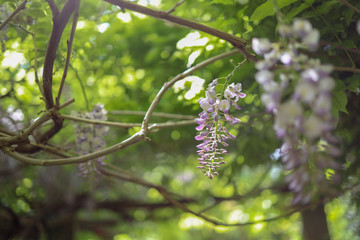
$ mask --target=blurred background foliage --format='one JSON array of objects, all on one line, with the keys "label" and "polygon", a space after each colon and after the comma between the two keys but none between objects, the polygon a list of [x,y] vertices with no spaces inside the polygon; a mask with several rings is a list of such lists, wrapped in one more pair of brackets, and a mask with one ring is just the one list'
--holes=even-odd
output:
[{"label": "blurred background foliage", "polygon": [[[38,167],[25,165],[1,154],[0,196],[1,214],[8,217],[14,214],[30,221],[33,225],[27,231],[37,231],[39,239],[96,239],[114,239],[118,240],[153,239],[301,239],[301,215],[297,213],[273,221],[237,227],[215,226],[191,214],[183,212],[167,203],[155,188],[150,189],[128,182],[97,176],[85,179],[78,176],[77,166]],[[261,91],[254,79],[255,67],[250,61],[237,70],[230,81],[241,82],[247,96],[240,104],[243,110],[237,115],[243,122],[230,132],[237,136],[225,158],[227,164],[213,181],[206,178],[196,168],[195,125],[163,129],[150,134],[151,141],[140,143],[106,157],[105,161],[188,198],[188,207],[198,211],[206,209],[206,213],[229,223],[245,223],[279,216],[288,212],[292,197],[283,184],[285,173],[278,155],[273,154],[281,144],[272,131],[272,117],[266,114],[260,100]],[[75,103],[62,110],[63,114],[90,111],[96,103],[103,103],[108,113],[108,121],[141,123],[142,116],[118,114],[117,110],[145,111],[164,83],[188,68],[208,58],[232,49],[231,45],[213,36],[129,11],[122,12],[119,8],[101,0],[82,0],[67,79],[62,100],[75,98]],[[0,96],[9,95],[1,98],[1,116],[10,115],[27,127],[45,107],[35,81],[34,68],[41,75],[47,46],[52,28],[52,13],[46,1],[30,0],[26,6],[0,33],[1,48],[0,61]],[[335,93],[334,115],[339,117],[337,133],[341,139],[343,154],[339,159],[344,168],[342,189],[339,197],[326,203],[327,218],[332,239],[358,239],[360,219],[358,214],[359,186],[345,191],[359,181],[359,90],[360,76],[349,72],[336,72],[337,86]],[[359,67],[359,38],[354,28],[359,15],[339,1],[304,0],[278,1],[278,5],[288,22],[297,17],[308,18],[321,34],[321,47],[313,56],[336,66]],[[278,25],[271,0],[206,0],[186,1],[172,14],[205,24],[240,37],[250,42],[253,37],[266,37],[275,42],[279,37],[276,30]],[[201,111],[197,101],[204,93],[204,87],[214,79],[227,76],[244,57],[240,54],[216,62],[196,72],[190,77],[180,82],[165,94],[155,111],[195,116]],[[70,35],[71,24],[67,24],[59,46],[54,71],[53,89],[58,89],[65,61],[67,46],[66,41]],[[75,150],[74,122],[65,121],[65,127],[49,142],[67,149]],[[138,130],[133,128],[128,129],[112,128],[105,138],[108,146],[120,142]],[[138,0],[133,2],[156,9],[170,10],[178,0]],[[1,22],[22,2],[1,0]],[[151,122],[163,122],[169,119],[154,116]],[[56,4],[62,8],[65,0],[56,0]],[[360,2],[352,0],[352,4],[359,9]],[[27,236],[28,232],[21,232],[18,239]],[[45,158],[47,154],[39,153],[36,157]]]}]

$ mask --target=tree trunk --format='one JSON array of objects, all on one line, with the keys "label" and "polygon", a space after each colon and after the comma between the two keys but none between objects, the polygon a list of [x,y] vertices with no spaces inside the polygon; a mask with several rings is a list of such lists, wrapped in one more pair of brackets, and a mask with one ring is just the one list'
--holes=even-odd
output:
[{"label": "tree trunk", "polygon": [[329,240],[330,238],[326,219],[326,215],[324,211],[324,205],[325,204],[321,203],[316,206],[316,207],[308,209],[302,212],[303,235],[303,240]]}]

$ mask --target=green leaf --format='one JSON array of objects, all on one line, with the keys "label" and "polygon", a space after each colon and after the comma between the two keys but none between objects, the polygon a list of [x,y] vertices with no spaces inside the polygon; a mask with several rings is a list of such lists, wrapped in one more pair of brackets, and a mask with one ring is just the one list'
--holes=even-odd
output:
[{"label": "green leaf", "polygon": [[288,21],[295,17],[297,15],[304,10],[310,7],[311,7],[315,0],[307,0],[309,1],[305,1],[305,3],[303,3],[299,6],[295,8],[292,9],[286,16],[286,21]]},{"label": "green leaf", "polygon": [[353,40],[348,39],[346,40],[341,44],[345,47],[348,48],[357,48],[357,47]]},{"label": "green leaf", "polygon": [[215,4],[213,3],[217,4],[230,5],[235,5],[235,4],[234,0],[214,0],[210,3]]},{"label": "green leaf", "polygon": [[[275,14],[275,8],[273,3],[272,0],[269,0],[267,1],[255,9],[255,10],[250,18],[250,21],[260,21],[265,18],[269,16],[271,16]],[[293,3],[299,0],[276,0],[279,9],[280,9]]]},{"label": "green leaf", "polygon": [[0,0],[0,3],[1,5],[7,2],[13,2],[10,0]]},{"label": "green leaf", "polygon": [[354,75],[350,77],[345,80],[347,89],[350,91],[357,93],[359,92],[360,84],[360,79],[358,75]]},{"label": "green leaf", "polygon": [[329,0],[331,1],[327,1],[322,4],[322,5],[317,8],[315,12],[316,12],[316,14],[320,15],[328,13],[332,8],[332,5],[337,4],[339,4],[339,1],[337,0]]},{"label": "green leaf", "polygon": [[336,110],[343,112],[348,114],[346,107],[348,100],[347,96],[344,90],[340,91],[338,91],[334,93],[333,101],[333,105]]},{"label": "green leaf", "polygon": [[348,26],[350,25],[352,18],[354,14],[354,10],[353,12],[351,9],[346,9],[344,12],[344,14],[347,27]]}]

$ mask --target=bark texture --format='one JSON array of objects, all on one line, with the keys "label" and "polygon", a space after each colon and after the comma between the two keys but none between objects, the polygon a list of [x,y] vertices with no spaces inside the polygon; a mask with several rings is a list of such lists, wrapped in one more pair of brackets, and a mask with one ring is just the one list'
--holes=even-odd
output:
[{"label": "bark texture", "polygon": [[303,235],[303,240],[329,240],[330,238],[325,212],[324,211],[324,205],[325,204],[321,203],[316,206],[316,207],[308,209],[302,212]]}]

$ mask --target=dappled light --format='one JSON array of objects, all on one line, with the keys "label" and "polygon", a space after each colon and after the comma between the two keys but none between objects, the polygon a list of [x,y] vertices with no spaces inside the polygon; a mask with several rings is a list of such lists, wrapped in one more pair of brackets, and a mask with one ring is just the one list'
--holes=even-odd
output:
[{"label": "dappled light", "polygon": [[359,200],[360,184],[360,107],[360,2],[355,0],[251,0],[45,0],[1,0],[0,12],[0,239],[67,239],[160,240],[165,239],[186,240],[190,239],[349,240],[357,239],[360,233]]}]

